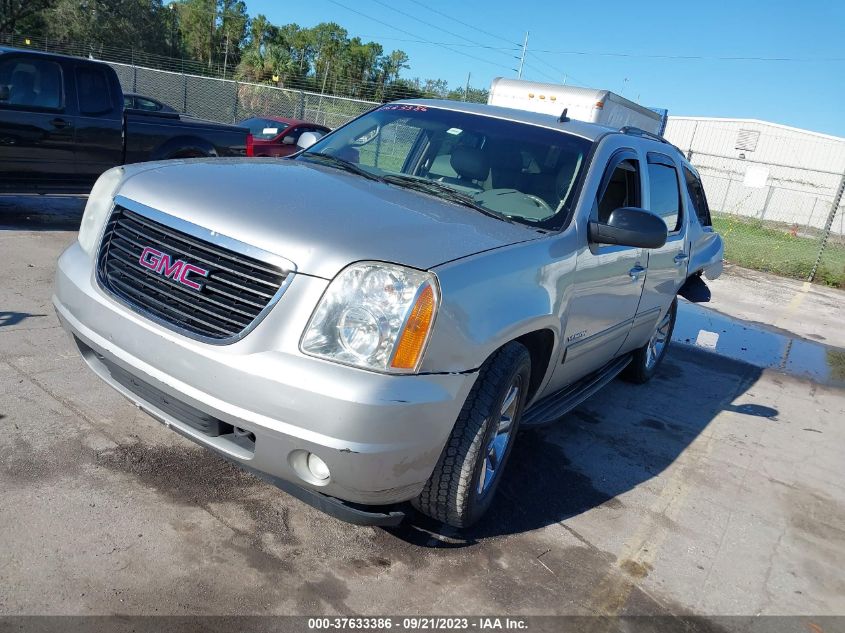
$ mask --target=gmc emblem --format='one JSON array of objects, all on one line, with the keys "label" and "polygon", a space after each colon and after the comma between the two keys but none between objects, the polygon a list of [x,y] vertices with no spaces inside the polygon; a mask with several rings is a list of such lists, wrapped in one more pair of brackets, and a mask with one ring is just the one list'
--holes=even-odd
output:
[{"label": "gmc emblem", "polygon": [[195,274],[204,277],[208,277],[209,271],[181,260],[174,261],[171,256],[151,247],[145,247],[138,261],[140,265],[197,291],[202,290],[202,284],[188,278],[188,274]]}]

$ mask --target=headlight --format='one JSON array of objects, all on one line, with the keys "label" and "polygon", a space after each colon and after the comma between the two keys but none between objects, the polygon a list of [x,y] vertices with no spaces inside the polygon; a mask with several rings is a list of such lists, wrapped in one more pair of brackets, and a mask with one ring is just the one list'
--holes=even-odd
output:
[{"label": "headlight", "polygon": [[124,167],[115,167],[103,173],[96,182],[89,196],[79,230],[78,240],[83,250],[89,254],[93,254],[96,246],[96,242],[108,214],[112,207],[114,194],[124,175]]},{"label": "headlight", "polygon": [[373,370],[397,373],[409,373],[418,370],[439,305],[439,293],[434,275],[429,273],[396,265],[374,262],[351,264],[332,281],[312,316],[301,341],[301,349],[305,353],[330,360]]}]

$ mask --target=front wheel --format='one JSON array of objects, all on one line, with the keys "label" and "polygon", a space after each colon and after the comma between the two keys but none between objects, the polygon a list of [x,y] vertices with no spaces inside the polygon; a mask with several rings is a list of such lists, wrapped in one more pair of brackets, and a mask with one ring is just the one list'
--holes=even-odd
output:
[{"label": "front wheel", "polygon": [[677,297],[675,297],[666,313],[660,318],[650,339],[647,344],[633,352],[631,362],[625,370],[624,377],[631,382],[641,384],[646,382],[652,378],[665,356],[670,343],[677,315]]},{"label": "front wheel", "polygon": [[490,506],[511,450],[526,400],[530,381],[531,363],[527,349],[519,343],[511,342],[496,352],[482,367],[432,474],[418,498],[411,502],[419,511],[434,519],[457,528],[468,527],[477,521]]}]

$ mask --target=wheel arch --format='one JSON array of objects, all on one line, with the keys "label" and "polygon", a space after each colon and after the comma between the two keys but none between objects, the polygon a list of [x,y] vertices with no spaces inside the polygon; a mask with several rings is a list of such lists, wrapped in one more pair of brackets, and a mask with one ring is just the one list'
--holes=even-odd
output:
[{"label": "wheel arch", "polygon": [[156,160],[193,157],[217,157],[217,151],[214,145],[208,141],[197,137],[187,136],[181,136],[170,139],[157,148],[151,156],[151,160]]},{"label": "wheel arch", "polygon": [[514,340],[527,348],[531,358],[531,376],[527,399],[529,403],[545,382],[549,371],[556,338],[555,332],[547,328],[543,328],[522,335]]}]

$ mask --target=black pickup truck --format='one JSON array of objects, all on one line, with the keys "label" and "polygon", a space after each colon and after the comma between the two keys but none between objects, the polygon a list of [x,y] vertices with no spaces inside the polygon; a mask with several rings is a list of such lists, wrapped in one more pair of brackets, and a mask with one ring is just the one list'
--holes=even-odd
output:
[{"label": "black pickup truck", "polygon": [[0,193],[88,193],[99,174],[116,165],[153,160],[176,158],[249,155],[251,147],[248,129],[188,118],[176,114],[124,109],[123,93],[116,73],[108,64],[80,58],[0,47]]}]

